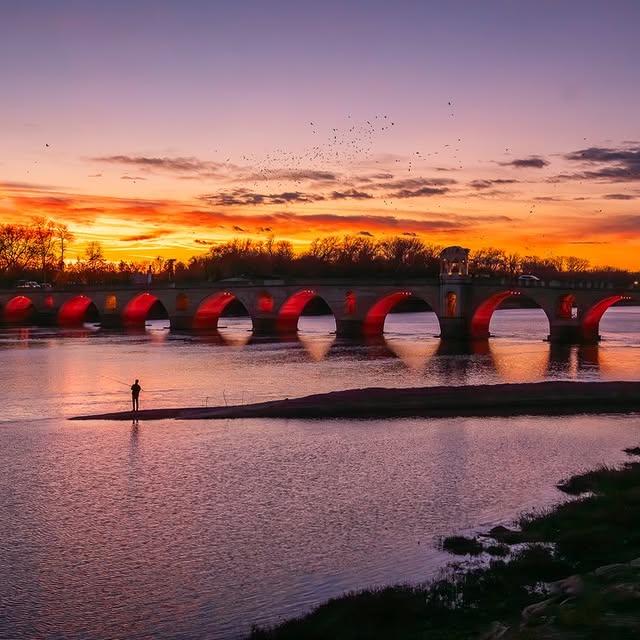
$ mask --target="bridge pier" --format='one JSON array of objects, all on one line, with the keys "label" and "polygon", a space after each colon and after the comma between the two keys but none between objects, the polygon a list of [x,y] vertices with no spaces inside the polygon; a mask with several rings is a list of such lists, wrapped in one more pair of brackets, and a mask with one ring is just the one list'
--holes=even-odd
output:
[{"label": "bridge pier", "polygon": [[170,331],[190,331],[193,329],[194,321],[194,314],[177,314],[175,315],[171,315],[169,319],[170,327]]},{"label": "bridge pier", "polygon": [[[442,341],[463,342],[467,342],[472,339],[470,328],[466,318],[462,317],[442,317],[438,316],[440,327],[440,337]],[[489,337],[489,333],[483,336],[473,336],[473,338],[486,339]]]},{"label": "bridge pier", "polygon": [[122,329],[124,325],[120,313],[110,313],[106,312],[101,315],[100,322],[101,328],[106,329]]},{"label": "bridge pier", "polygon": [[[253,334],[259,336],[275,336],[280,332],[278,324],[278,318],[274,316],[253,316],[252,319]],[[295,332],[296,330],[295,325],[291,332]]]},{"label": "bridge pier", "polygon": [[352,318],[336,318],[336,336],[340,338],[358,338],[364,336],[365,332],[364,322],[362,319]]},{"label": "bridge pier", "polygon": [[547,338],[549,342],[560,344],[591,344],[599,342],[600,337],[597,331],[592,335],[586,335],[580,322],[576,320],[567,321],[562,319],[555,322],[550,322],[550,333]]}]

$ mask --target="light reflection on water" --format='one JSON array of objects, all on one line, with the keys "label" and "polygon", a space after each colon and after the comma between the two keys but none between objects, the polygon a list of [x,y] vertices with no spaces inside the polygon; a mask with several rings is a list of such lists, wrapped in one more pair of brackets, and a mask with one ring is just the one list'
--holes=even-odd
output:
[{"label": "light reflection on water", "polygon": [[358,386],[395,386],[566,378],[571,379],[637,379],[640,314],[634,307],[608,311],[602,323],[603,342],[598,348],[552,347],[542,341],[548,330],[534,310],[498,312],[491,328],[498,338],[467,353],[452,351],[431,336],[438,332],[426,313],[391,316],[386,340],[366,345],[344,343],[329,335],[325,318],[304,318],[299,341],[252,340],[241,320],[227,319],[221,336],[170,336],[163,321],[152,323],[148,334],[127,335],[39,330],[3,333],[0,337],[1,380],[4,408],[0,430],[0,638],[222,638],[240,636],[250,625],[296,614],[345,590],[398,581],[418,581],[431,575],[443,558],[432,544],[438,536],[510,519],[520,511],[549,504],[560,499],[553,483],[578,469],[622,460],[621,448],[638,442],[640,419],[634,416],[488,419],[329,421],[150,422],[136,428],[124,423],[72,423],[61,418],[72,414],[129,407],[128,386],[134,376],[142,378],[144,406],[199,405],[248,401]]}]

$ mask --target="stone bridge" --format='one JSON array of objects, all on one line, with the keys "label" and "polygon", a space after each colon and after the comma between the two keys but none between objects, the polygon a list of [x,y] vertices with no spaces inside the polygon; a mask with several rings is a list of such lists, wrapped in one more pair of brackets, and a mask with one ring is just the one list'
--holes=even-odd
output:
[{"label": "stone bridge", "polygon": [[493,312],[508,300],[513,299],[543,309],[549,324],[549,340],[570,343],[591,343],[599,341],[599,321],[609,307],[620,302],[640,301],[639,291],[631,288],[617,289],[605,282],[547,283],[536,279],[500,280],[473,277],[469,274],[468,249],[449,247],[442,252],[440,278],[431,280],[390,282],[321,280],[305,282],[273,280],[249,281],[240,279],[195,286],[162,285],[139,288],[129,286],[0,290],[0,312],[3,323],[10,325],[37,324],[71,326],[81,325],[89,317],[97,318],[103,328],[142,327],[153,309],[162,308],[169,319],[171,329],[178,331],[214,331],[223,312],[234,300],[242,304],[251,318],[254,333],[260,335],[290,334],[297,330],[298,320],[307,305],[315,298],[323,300],[334,315],[337,335],[343,337],[372,336],[383,334],[386,315],[396,306],[409,298],[425,301],[438,318],[441,338],[445,340],[483,340],[489,337],[489,326]]}]

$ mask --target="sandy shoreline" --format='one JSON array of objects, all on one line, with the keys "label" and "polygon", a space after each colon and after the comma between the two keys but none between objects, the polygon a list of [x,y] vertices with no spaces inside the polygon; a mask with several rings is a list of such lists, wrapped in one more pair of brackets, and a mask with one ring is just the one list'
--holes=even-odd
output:
[{"label": "sandy shoreline", "polygon": [[[550,381],[533,383],[397,388],[372,388],[354,389],[260,403],[215,407],[164,408],[141,410],[137,417],[142,420],[177,419],[288,418],[344,418],[417,417],[494,416],[527,415],[558,415],[588,413],[613,413],[640,410],[640,382],[579,382]],[[72,417],[71,420],[132,420],[132,411],[124,411]]]}]

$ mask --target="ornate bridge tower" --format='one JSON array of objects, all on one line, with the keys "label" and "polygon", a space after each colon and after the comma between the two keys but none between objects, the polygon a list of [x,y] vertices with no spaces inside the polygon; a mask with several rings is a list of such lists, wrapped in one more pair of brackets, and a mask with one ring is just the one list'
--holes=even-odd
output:
[{"label": "ornate bridge tower", "polygon": [[439,318],[441,329],[441,335],[442,339],[464,340],[469,337],[468,327],[469,297],[469,291],[471,280],[469,273],[469,249],[458,246],[451,246],[444,249],[440,255],[440,311]]}]

